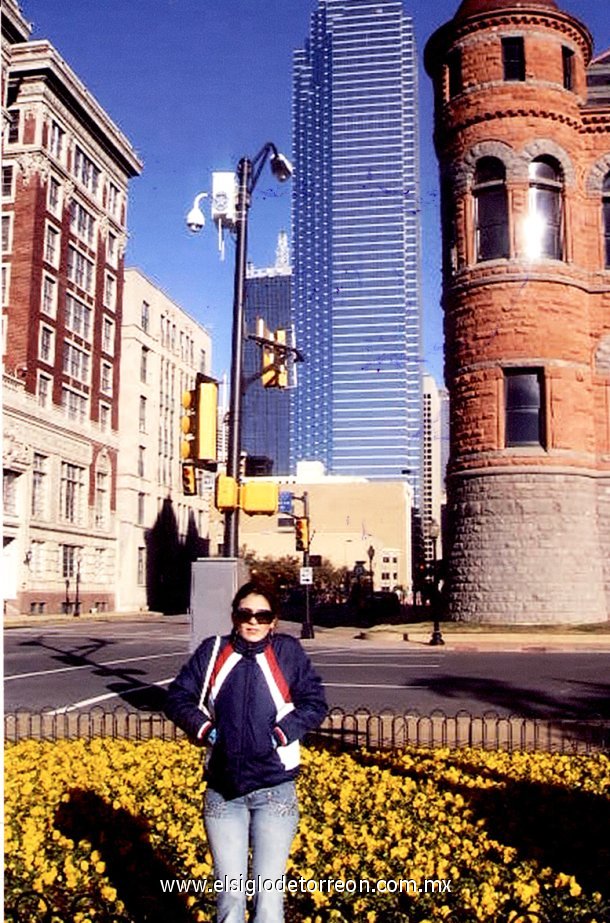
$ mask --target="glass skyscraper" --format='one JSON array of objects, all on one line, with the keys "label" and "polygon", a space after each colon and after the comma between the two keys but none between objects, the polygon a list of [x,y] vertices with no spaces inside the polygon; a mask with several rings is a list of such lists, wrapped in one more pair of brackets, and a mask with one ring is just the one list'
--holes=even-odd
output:
[{"label": "glass skyscraper", "polygon": [[[265,389],[257,375],[261,367],[261,348],[250,340],[246,340],[244,351],[244,378],[250,382],[243,395],[242,412],[242,448],[254,463],[259,465],[259,470],[251,473],[265,473],[264,458],[269,462],[268,473],[275,475],[288,475],[289,471],[290,392],[285,389]],[[282,329],[287,330],[287,343],[292,342],[291,295],[291,270],[287,234],[280,231],[274,267],[257,269],[249,264],[247,271],[245,298],[245,323],[249,333],[256,333],[257,318],[262,318],[270,332]]]},{"label": "glass skyscraper", "polygon": [[291,465],[302,459],[322,461],[330,473],[377,478],[402,478],[406,472],[419,495],[421,444],[420,287],[419,276],[419,192],[416,52],[413,25],[399,0],[321,0],[311,19],[310,34],[304,48],[295,52],[293,94],[293,152],[295,167],[293,202],[293,309],[297,346],[305,355],[293,394],[291,428]]}]

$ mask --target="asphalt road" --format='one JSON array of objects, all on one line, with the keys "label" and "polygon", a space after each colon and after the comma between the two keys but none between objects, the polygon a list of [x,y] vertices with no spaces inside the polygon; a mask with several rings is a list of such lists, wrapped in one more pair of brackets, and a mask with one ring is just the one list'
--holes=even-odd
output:
[{"label": "asphalt road", "polygon": [[[531,717],[610,717],[610,653],[460,652],[439,648],[374,647],[360,641],[340,648],[321,641],[307,642],[313,661],[325,684],[329,704],[351,710],[360,707],[426,714],[438,708],[450,716],[463,709],[478,716],[493,710],[500,715],[515,714]],[[85,711],[95,706],[110,710],[119,706],[144,710],[161,710],[166,687],[188,655],[188,626],[180,622],[81,622],[64,625],[9,629],[4,634],[5,712],[21,707],[39,711]],[[296,626],[288,625],[287,630],[296,634]]]}]

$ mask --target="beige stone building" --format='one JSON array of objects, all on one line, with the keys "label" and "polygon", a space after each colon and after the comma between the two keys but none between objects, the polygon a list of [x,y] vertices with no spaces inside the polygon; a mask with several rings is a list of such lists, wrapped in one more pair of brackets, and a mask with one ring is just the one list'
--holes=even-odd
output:
[{"label": "beige stone building", "polygon": [[[352,571],[357,561],[364,562],[367,573],[369,568],[369,548],[375,549],[372,561],[374,589],[391,590],[400,586],[407,596],[411,591],[411,526],[412,488],[404,481],[376,481],[353,477],[316,475],[309,464],[298,477],[271,479],[280,484],[280,491],[290,491],[296,499],[307,492],[310,514],[311,554],[325,557],[336,567],[346,567]],[[301,555],[295,549],[295,531],[292,519],[281,513],[276,516],[248,516],[242,513],[240,517],[240,547],[253,551],[260,556]],[[297,516],[302,514],[302,501],[294,500],[294,512]]]},{"label": "beige stone building", "polygon": [[[120,556],[118,567],[117,608],[123,610],[164,607],[164,594],[183,595],[185,583],[185,561],[207,552],[209,507],[213,494],[213,476],[198,471],[198,497],[183,496],[179,449],[182,391],[194,388],[196,373],[210,374],[211,342],[209,333],[137,268],[126,268],[123,312],[117,504]],[[157,581],[167,584],[168,578],[172,588],[162,590]]]}]

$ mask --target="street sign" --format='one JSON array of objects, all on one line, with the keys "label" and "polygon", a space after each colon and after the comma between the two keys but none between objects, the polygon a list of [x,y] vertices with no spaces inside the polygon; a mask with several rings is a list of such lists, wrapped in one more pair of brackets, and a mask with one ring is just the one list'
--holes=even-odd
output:
[{"label": "street sign", "polygon": [[322,555],[315,555],[309,554],[309,563],[311,567],[321,567],[322,563]]},{"label": "street sign", "polygon": [[300,585],[313,585],[313,567],[300,567]]},{"label": "street sign", "polygon": [[293,494],[288,491],[280,491],[279,496],[279,503],[278,510],[280,513],[289,514],[293,512]]}]

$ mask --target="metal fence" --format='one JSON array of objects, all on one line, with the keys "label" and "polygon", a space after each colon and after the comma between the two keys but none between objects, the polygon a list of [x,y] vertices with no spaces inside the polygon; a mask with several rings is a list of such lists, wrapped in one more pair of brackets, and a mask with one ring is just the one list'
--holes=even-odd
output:
[{"label": "metal fence", "polygon": [[[458,748],[473,747],[489,750],[517,750],[574,753],[584,753],[610,750],[610,720],[597,717],[582,719],[525,717],[517,715],[502,715],[490,711],[478,716],[462,710],[452,716],[438,710],[426,715],[414,712],[398,713],[388,710],[375,712],[365,709],[348,712],[340,708],[333,708],[318,731],[307,736],[307,744],[330,746],[343,750],[364,747],[370,749],[397,749],[409,746]],[[20,709],[5,715],[4,722],[5,741],[10,743],[25,739],[50,740],[103,737],[143,740],[154,738],[173,740],[184,737],[183,733],[161,713],[133,711],[121,706],[109,711],[96,707],[88,712],[43,712]]]}]

